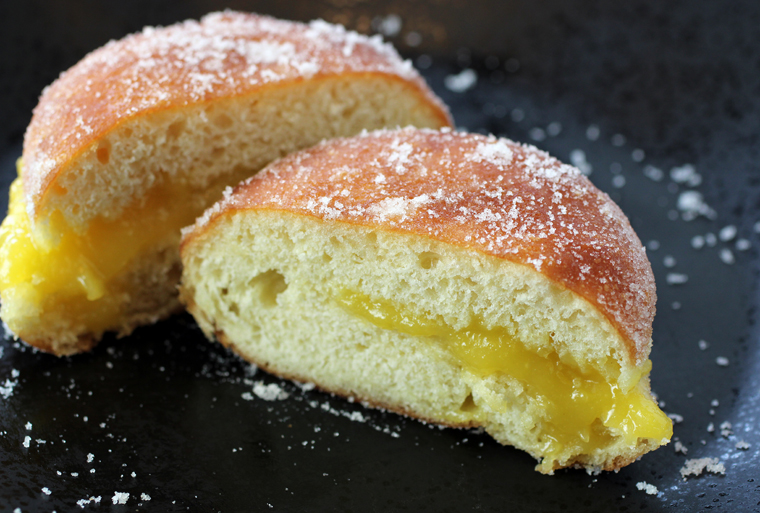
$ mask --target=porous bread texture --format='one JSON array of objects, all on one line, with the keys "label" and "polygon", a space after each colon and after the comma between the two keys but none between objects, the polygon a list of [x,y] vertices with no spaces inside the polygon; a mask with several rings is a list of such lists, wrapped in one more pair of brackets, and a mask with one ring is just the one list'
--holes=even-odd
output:
[{"label": "porous bread texture", "polygon": [[[45,212],[60,211],[74,229],[83,230],[91,219],[98,216],[108,219],[117,218],[157,184],[188,185],[203,194],[211,184],[222,183],[209,192],[215,199],[223,186],[233,184],[255,173],[271,161],[324,139],[355,134],[364,129],[400,126],[441,127],[440,113],[424,100],[416,89],[397,77],[363,72],[267,86],[252,94],[189,106],[180,106],[124,120],[96,142],[83,150],[65,167],[68,171],[60,174],[39,215]],[[209,199],[188,198],[203,205],[201,209],[209,204]]]},{"label": "porous bread texture", "polygon": [[[547,413],[539,404],[526,398],[521,382],[499,373],[483,377],[469,371],[441,346],[424,338],[381,328],[346,311],[337,301],[346,290],[362,293],[375,300],[389,300],[414,316],[443,319],[453,330],[464,328],[477,318],[488,328],[500,327],[529,348],[542,353],[556,351],[563,362],[585,369],[592,365],[615,379],[625,344],[612,324],[582,297],[546,278],[530,266],[519,264],[421,236],[333,221],[271,209],[232,210],[214,216],[208,224],[186,234],[182,247],[183,273],[181,297],[209,339],[216,338],[250,361],[283,377],[315,383],[320,388],[425,420],[456,427],[482,426],[499,442],[522,448],[540,460],[543,455],[540,424]],[[617,469],[658,446],[660,442],[641,439],[632,447],[619,438],[591,454],[564,453],[555,460],[541,462],[537,469],[543,472],[574,465],[593,471]],[[648,392],[648,380],[638,384]]]},{"label": "porous bread texture", "polygon": [[[254,174],[270,161],[326,138],[355,134],[363,129],[402,125],[437,126],[439,113],[419,97],[417,91],[402,80],[373,74],[340,76],[270,87],[253,95],[159,112],[125,121],[80,155],[70,166],[71,171],[61,175],[55,188],[67,193],[48,195],[47,209],[61,211],[74,229],[84,233],[89,220],[95,217],[114,219],[140,210],[142,197],[155,186],[184,187],[192,191],[181,206],[167,204],[165,208],[192,208],[197,214],[221,196],[222,189]],[[120,281],[128,292],[122,294],[123,319],[120,325],[111,327],[121,335],[127,335],[137,326],[152,323],[181,309],[175,289],[179,273],[166,273],[179,265],[179,232],[170,234],[129,266]],[[66,355],[89,350],[104,334],[72,323],[65,309],[57,307],[53,297],[44,304],[42,311],[34,305],[16,304],[6,297],[1,306],[3,319],[28,343],[58,355]],[[54,241],[57,235],[46,230],[47,224],[37,223],[38,233]]]},{"label": "porous bread texture", "polygon": [[196,233],[208,221],[230,209],[268,208],[299,213],[324,219],[413,233],[526,265],[588,300],[614,325],[626,342],[617,357],[624,370],[643,364],[649,355],[656,296],[654,279],[645,250],[621,209],[605,194],[598,190],[580,171],[531,146],[491,136],[458,132],[408,128],[400,130],[379,130],[348,138],[331,140],[283,158],[239,186],[196,221]]},{"label": "porous bread texture", "polygon": [[[302,105],[312,101],[308,94],[325,79],[363,80],[371,86],[365,93],[370,105],[381,112],[371,116],[370,121],[390,111],[402,115],[381,126],[404,126],[422,118],[424,126],[450,126],[450,115],[440,100],[434,95],[408,61],[403,61],[393,47],[377,37],[368,37],[319,20],[306,24],[227,10],[162,28],[150,27],[93,51],[44,90],[24,138],[25,186],[28,213],[33,224],[58,208],[75,226],[106,209],[120,210],[131,193],[139,193],[141,189],[132,184],[150,186],[150,181],[135,179],[154,145],[178,135],[162,123],[162,115],[183,112],[200,116],[198,128],[207,133],[187,143],[201,144],[201,151],[187,154],[178,164],[204,164],[210,150],[220,150],[223,136],[239,117],[243,124],[258,112],[246,102],[282,87],[304,86],[302,97],[290,96],[281,114],[286,126],[298,121],[298,111],[342,118],[356,117],[352,111],[365,95],[362,90],[350,89],[347,98],[332,96],[337,103],[325,105],[321,97],[313,99],[319,106]],[[221,118],[219,130],[212,127],[215,118],[204,119],[202,110],[209,105],[239,98],[243,103],[229,102],[231,123]],[[125,159],[114,171],[125,178],[101,177],[108,167],[116,140],[125,143]],[[88,203],[78,210],[76,205],[87,188],[104,180],[100,203]],[[388,106],[371,101],[384,83],[393,90],[382,94]],[[141,119],[161,130],[146,134]],[[172,177],[177,166],[171,164],[160,170]],[[124,193],[110,190],[112,185],[127,185]],[[242,132],[239,138],[258,134]],[[73,179],[70,172],[84,176]],[[109,141],[109,133],[118,136]]]},{"label": "porous bread texture", "polygon": [[[113,220],[149,215],[160,221],[162,211],[145,212],[146,199],[155,191],[181,190],[185,194],[180,203],[168,201],[159,210],[188,209],[198,215],[221,195],[222,189],[256,173],[270,161],[324,139],[354,134],[366,129],[401,126],[441,127],[451,125],[450,114],[413,68],[387,44],[320,21],[303,24],[243,13],[223,12],[164,28],[150,28],[94,51],[44,91],[25,136],[23,179],[26,203],[35,241],[44,246],[58,243],[61,216],[67,227],[85,238],[93,220]],[[171,232],[148,248],[115,281],[123,315],[120,323],[109,328],[125,335],[138,325],[152,322],[180,308],[176,295],[176,273],[167,273],[179,265],[179,233]],[[39,305],[17,300],[18,296],[5,292],[0,314],[10,327],[28,343],[60,355],[88,350],[104,333],[73,321],[55,296],[49,296]]]}]

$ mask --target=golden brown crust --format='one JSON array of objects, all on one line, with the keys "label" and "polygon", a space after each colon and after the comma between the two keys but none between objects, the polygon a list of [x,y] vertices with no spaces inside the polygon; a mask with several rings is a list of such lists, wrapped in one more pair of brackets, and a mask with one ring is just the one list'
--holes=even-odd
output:
[{"label": "golden brown crust", "polygon": [[254,94],[263,88],[300,81],[318,76],[380,74],[404,81],[414,88],[444,125],[451,125],[451,119],[445,106],[434,96],[408,62],[404,62],[390,45],[382,44],[379,39],[366,37],[320,21],[305,24],[289,22],[251,14],[226,12],[207,15],[200,22],[190,21],[164,28],[148,28],[92,52],[44,91],[25,136],[23,156],[25,164],[25,195],[33,218],[50,187],[73,159],[124,121],[159,111]]},{"label": "golden brown crust", "polygon": [[278,210],[392,231],[412,233],[534,267],[539,272],[590,301],[622,332],[632,361],[640,364],[649,354],[656,296],[653,274],[641,243],[621,210],[576,169],[562,163],[535,148],[492,137],[444,131],[407,129],[375,132],[356,137],[330,141],[275,162],[263,172],[239,186],[197,222],[193,230],[186,232],[183,245],[206,229],[206,225],[215,218],[242,209]]}]

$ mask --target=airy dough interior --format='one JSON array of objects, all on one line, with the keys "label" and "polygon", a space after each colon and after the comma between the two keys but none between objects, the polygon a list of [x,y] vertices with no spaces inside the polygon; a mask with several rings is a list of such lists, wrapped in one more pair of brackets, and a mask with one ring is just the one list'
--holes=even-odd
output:
[{"label": "airy dough interior", "polygon": [[441,126],[440,111],[421,97],[421,93],[400,79],[366,74],[354,76],[330,77],[266,88],[253,95],[159,112],[125,121],[101,139],[97,145],[82,152],[50,190],[33,227],[29,222],[19,182],[11,199],[10,213],[0,229],[0,294],[3,298],[2,317],[14,333],[31,343],[59,355],[88,349],[105,331],[115,330],[125,334],[144,322],[152,322],[180,308],[175,289],[179,266],[179,231],[219,197],[223,188],[250,176],[272,160],[326,138],[355,134],[365,129],[402,125]]},{"label": "airy dough interior", "polygon": [[184,267],[181,297],[207,334],[232,347],[244,357],[280,375],[317,384],[321,388],[357,398],[413,416],[453,426],[482,426],[499,441],[525,450],[541,461],[537,469],[548,474],[561,467],[579,465],[593,471],[616,468],[665,443],[672,432],[671,423],[652,400],[648,383],[649,361],[634,366],[624,350],[622,340],[608,321],[579,296],[547,280],[531,268],[420,237],[369,229],[344,223],[329,223],[287,212],[241,211],[226,215],[186,241],[182,254]]}]

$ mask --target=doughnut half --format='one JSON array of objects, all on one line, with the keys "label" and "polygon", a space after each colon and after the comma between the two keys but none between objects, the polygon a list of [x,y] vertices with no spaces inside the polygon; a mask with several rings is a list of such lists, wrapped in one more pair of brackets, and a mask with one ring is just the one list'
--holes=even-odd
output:
[{"label": "doughnut half", "polygon": [[18,337],[44,350],[61,355],[87,350],[108,330],[126,334],[139,325],[153,322],[180,308],[175,290],[179,274],[179,231],[221,196],[223,188],[250,176],[274,159],[327,138],[357,134],[363,129],[403,126],[442,127],[452,124],[448,112],[411,66],[377,37],[370,38],[321,21],[304,24],[226,11],[164,28],[149,28],[93,51],[44,90],[25,136],[19,181],[12,187],[9,215],[0,229],[0,316]]},{"label": "doughnut half", "polygon": [[649,385],[651,333],[656,295],[653,275],[643,247],[621,210],[575,169],[530,146],[498,138],[447,131],[405,129],[370,133],[324,143],[272,163],[265,171],[232,190],[183,234],[181,298],[206,334],[270,372],[424,420],[459,427],[481,426],[499,442],[521,448],[540,460],[537,469],[545,473],[575,465],[593,472],[618,469],[670,440],[673,425],[651,396]]}]

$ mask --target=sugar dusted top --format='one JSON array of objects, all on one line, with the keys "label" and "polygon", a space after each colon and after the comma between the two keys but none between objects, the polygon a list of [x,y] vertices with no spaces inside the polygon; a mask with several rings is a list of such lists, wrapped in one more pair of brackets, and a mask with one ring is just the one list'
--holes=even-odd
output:
[{"label": "sugar dusted top", "polygon": [[630,357],[639,364],[649,353],[656,295],[653,275],[643,247],[624,214],[608,196],[594,187],[576,168],[564,164],[532,146],[521,145],[508,140],[458,132],[406,129],[367,133],[352,138],[329,141],[271,164],[267,169],[235,189],[185,233],[185,243],[217,217],[238,209],[284,210],[319,218],[418,234],[530,266],[595,304],[630,342]]},{"label": "sugar dusted top", "polygon": [[160,110],[242,95],[270,85],[344,73],[367,73],[384,74],[408,81],[440,109],[444,118],[448,115],[445,107],[430,91],[408,61],[403,61],[391,45],[382,42],[379,36],[368,37],[322,21],[305,24],[279,20],[268,17],[228,11],[206,15],[200,22],[191,20],[164,28],[146,28],[141,32],[110,43],[88,55],[44,90],[26,134],[24,143],[25,193],[32,210],[56,176],[69,161],[112,128],[127,119]]}]

